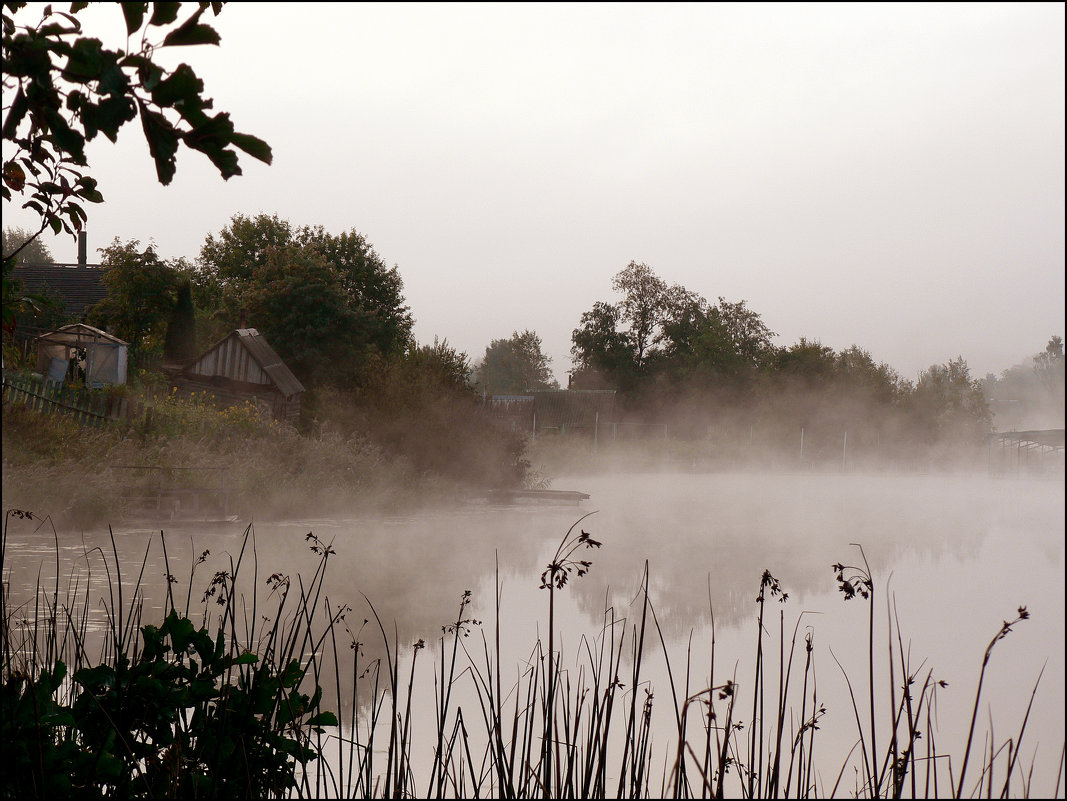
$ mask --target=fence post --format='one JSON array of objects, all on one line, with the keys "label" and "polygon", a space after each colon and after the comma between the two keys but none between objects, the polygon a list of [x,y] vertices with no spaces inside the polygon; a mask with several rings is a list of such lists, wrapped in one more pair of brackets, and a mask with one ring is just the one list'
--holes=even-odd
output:
[{"label": "fence post", "polygon": [[595,413],[594,430],[594,453],[598,453],[598,439],[599,417],[599,413],[597,410]]},{"label": "fence post", "polygon": [[842,472],[845,472],[846,468],[847,450],[847,431],[845,431],[844,434],[843,448],[842,463]]}]

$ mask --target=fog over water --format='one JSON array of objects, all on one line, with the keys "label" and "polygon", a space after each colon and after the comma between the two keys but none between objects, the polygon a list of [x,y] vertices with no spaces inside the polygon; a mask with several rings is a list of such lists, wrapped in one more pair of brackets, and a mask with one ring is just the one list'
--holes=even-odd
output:
[{"label": "fog over water", "polygon": [[[647,558],[651,597],[678,683],[691,648],[690,693],[707,685],[711,598],[716,625],[718,681],[735,673],[740,686],[750,685],[760,576],[766,568],[779,580],[789,600],[768,606],[765,647],[777,657],[779,609],[783,610],[786,647],[801,611],[799,651],[805,631],[814,631],[817,674],[828,711],[819,736],[829,769],[836,772],[857,735],[842,671],[862,686],[866,675],[867,601],[843,599],[837,588],[832,563],[861,564],[860,543],[874,574],[876,652],[885,654],[887,597],[891,597],[912,668],[949,682],[938,694],[938,748],[959,759],[984,650],[1000,625],[1025,604],[1031,615],[995,648],[984,684],[979,731],[991,715],[999,742],[1016,733],[1037,677],[1044,669],[1023,747],[1036,794],[1052,792],[1064,731],[1064,483],[1056,480],[1011,480],[979,476],[633,473],[558,478],[553,486],[591,494],[581,506],[466,504],[405,517],[259,522],[254,525],[260,581],[274,571],[310,576],[317,561],[304,539],[309,530],[334,546],[325,588],[331,602],[351,605],[347,621],[372,658],[382,650],[366,595],[408,661],[410,644],[424,637],[434,657],[442,626],[454,621],[462,592],[472,589],[474,601],[465,614],[483,622],[473,630],[474,651],[481,652],[481,632],[492,638],[497,562],[500,584],[504,674],[528,660],[535,638],[546,636],[547,591],[539,589],[540,575],[566,531],[583,513],[597,511],[579,524],[604,546],[579,555],[593,562],[588,575],[573,579],[557,596],[558,647],[566,670],[578,668],[582,636],[596,636],[609,603],[619,617],[640,613],[640,579]],[[217,532],[169,531],[167,537],[175,594],[185,600],[190,555],[209,547],[212,555],[193,581],[193,619],[213,570],[225,568],[227,551],[236,556],[241,530]],[[16,595],[43,574],[52,575],[51,537],[23,526],[9,536],[5,581],[11,580]],[[666,726],[656,758],[667,746],[673,715],[658,637],[651,635],[647,674]],[[149,532],[117,532],[125,582],[137,577]],[[109,547],[106,531],[60,532],[65,573],[85,546]],[[163,558],[156,542],[145,570],[147,604],[161,604]],[[432,676],[426,673],[424,699],[432,718]],[[876,669],[883,672],[885,657],[876,656]]]}]

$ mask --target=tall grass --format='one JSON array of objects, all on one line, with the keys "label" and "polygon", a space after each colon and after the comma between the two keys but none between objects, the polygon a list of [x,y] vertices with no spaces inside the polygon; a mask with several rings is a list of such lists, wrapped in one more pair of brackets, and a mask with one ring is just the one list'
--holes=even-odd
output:
[{"label": "tall grass", "polygon": [[[855,723],[855,746],[842,762],[820,746],[827,706],[816,667],[821,650],[801,611],[787,623],[788,594],[767,570],[755,585],[754,671],[747,687],[739,678],[734,655],[720,654],[709,593],[710,642],[671,653],[656,612],[647,562],[637,596],[625,613],[605,602],[603,624],[566,653],[558,645],[559,596],[595,566],[585,553],[603,544],[581,528],[588,515],[569,528],[541,575],[544,631],[515,666],[505,657],[502,583],[498,571],[488,624],[472,617],[472,592],[465,590],[435,643],[404,643],[368,600],[369,619],[351,627],[351,607],[326,597],[324,579],[336,550],[309,532],[305,542],[317,560],[310,579],[275,572],[262,581],[254,529],[246,529],[237,555],[209,577],[197,578],[208,552],[191,562],[183,600],[163,531],[157,540],[167,566],[162,621],[151,619],[142,585],[149,542],[136,581],[124,581],[117,543],[83,554],[82,569],[63,577],[56,531],[56,560],[40,570],[32,598],[16,598],[5,572],[2,619],[5,796],[86,795],[136,797],[167,795],[287,797],[674,797],[679,798],[863,796],[894,797],[1029,795],[1033,776],[1019,755],[1031,709],[1014,735],[998,742],[991,721],[983,741],[976,729],[983,684],[995,645],[1029,616],[1024,607],[999,629],[984,654],[967,737],[950,749],[936,738],[937,691],[945,686],[924,663],[914,667],[892,600],[886,600],[887,641],[876,648],[873,574],[861,550],[861,566],[833,565],[844,600],[870,604],[863,677],[845,676]],[[5,515],[3,552],[10,523],[51,525],[13,509]],[[94,635],[90,620],[98,604],[104,613],[103,635]],[[877,685],[876,658],[889,665],[889,681]],[[652,675],[666,675],[667,693],[654,691]],[[653,720],[658,701],[671,723]],[[432,690],[421,679],[432,659]],[[694,664],[706,645],[708,663]]]}]

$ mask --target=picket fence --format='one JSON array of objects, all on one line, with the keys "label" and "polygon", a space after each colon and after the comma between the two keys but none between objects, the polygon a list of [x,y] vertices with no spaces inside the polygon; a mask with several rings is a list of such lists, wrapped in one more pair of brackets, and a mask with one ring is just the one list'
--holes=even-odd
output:
[{"label": "picket fence", "polygon": [[101,427],[110,423],[123,423],[128,424],[145,421],[146,425],[150,424],[152,411],[144,402],[108,394],[101,390],[92,390],[47,381],[38,377],[10,374],[4,374],[3,379],[3,402],[22,404],[43,414],[66,414],[84,426]]}]

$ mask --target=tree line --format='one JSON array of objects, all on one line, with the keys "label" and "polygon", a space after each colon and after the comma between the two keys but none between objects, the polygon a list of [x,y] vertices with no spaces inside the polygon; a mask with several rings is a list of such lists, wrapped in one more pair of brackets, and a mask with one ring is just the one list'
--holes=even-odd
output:
[{"label": "tree line", "polygon": [[[108,297],[88,311],[87,321],[130,341],[134,366],[187,360],[237,326],[257,327],[310,391],[306,424],[341,416],[349,427],[376,426],[402,445],[406,424],[385,423],[384,409],[432,417],[430,397],[519,394],[558,387],[537,332],[525,329],[491,341],[477,361],[443,341],[419,345],[412,336],[413,319],[397,265],[389,266],[363,234],[353,229],[334,235],[320,226],[298,225],[274,215],[237,215],[222,230],[207,236],[196,259],[161,260],[152,245],[116,240],[100,251]],[[775,334],[746,301],[710,300],[690,288],[665,282],[648,264],[631,262],[610,280],[616,299],[595,302],[572,331],[570,389],[616,389],[618,415],[631,420],[671,420],[676,433],[700,437],[716,426],[820,430],[843,430],[889,442],[961,444],[982,442],[993,421],[990,378],[976,381],[962,356],[931,366],[912,382],[856,344],[839,351],[804,337],[789,346],[774,345]],[[1053,407],[1063,405],[1063,342],[1055,336],[1039,357],[1040,373],[1027,398],[1047,387]],[[1018,382],[1018,368],[1001,380]]]}]

